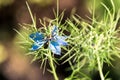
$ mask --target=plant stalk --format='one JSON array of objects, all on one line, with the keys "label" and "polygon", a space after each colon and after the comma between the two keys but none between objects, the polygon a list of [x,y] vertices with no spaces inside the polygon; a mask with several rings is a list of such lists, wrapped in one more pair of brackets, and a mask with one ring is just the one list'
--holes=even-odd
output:
[{"label": "plant stalk", "polygon": [[53,60],[51,53],[52,52],[48,52],[51,54],[49,56],[50,66],[52,70],[52,74],[53,74],[55,80],[59,80],[57,75],[56,72]]},{"label": "plant stalk", "polygon": [[93,13],[92,18],[93,19],[92,24],[94,24],[95,16],[95,0],[93,0],[93,8],[92,15]]},{"label": "plant stalk", "polygon": [[59,26],[59,0],[57,0],[57,7],[56,14],[57,22],[57,26]]},{"label": "plant stalk", "polygon": [[97,58],[98,68],[101,80],[105,80],[104,77],[102,70],[101,64],[100,62],[100,58],[97,53]]}]

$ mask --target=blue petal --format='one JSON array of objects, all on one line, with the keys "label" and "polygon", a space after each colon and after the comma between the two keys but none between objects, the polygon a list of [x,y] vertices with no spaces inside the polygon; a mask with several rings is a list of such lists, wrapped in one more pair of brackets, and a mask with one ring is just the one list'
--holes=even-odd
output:
[{"label": "blue petal", "polygon": [[39,49],[41,46],[36,44],[33,44],[31,49],[30,50],[34,51]]},{"label": "blue petal", "polygon": [[68,38],[67,36],[57,36],[57,39],[61,39],[64,40]]},{"label": "blue petal", "polygon": [[54,25],[53,28],[52,32],[52,36],[54,36],[58,34],[58,30],[57,26]]},{"label": "blue petal", "polygon": [[64,40],[60,39],[59,39],[56,41],[60,44],[58,45],[62,45],[65,46],[69,44]]},{"label": "blue petal", "polygon": [[41,33],[38,32],[30,34],[30,36],[28,36],[36,42],[42,41],[44,39],[44,35]]},{"label": "blue petal", "polygon": [[34,51],[39,49],[43,46],[45,42],[43,41],[44,42],[35,43],[33,44],[31,49],[30,50]]},{"label": "blue petal", "polygon": [[56,41],[57,41],[59,45],[63,45],[64,46],[69,44],[64,40],[68,37],[64,36],[56,36]]},{"label": "blue petal", "polygon": [[53,53],[57,55],[61,55],[61,50],[60,46],[57,42],[53,41],[50,41],[49,47],[52,51]]}]

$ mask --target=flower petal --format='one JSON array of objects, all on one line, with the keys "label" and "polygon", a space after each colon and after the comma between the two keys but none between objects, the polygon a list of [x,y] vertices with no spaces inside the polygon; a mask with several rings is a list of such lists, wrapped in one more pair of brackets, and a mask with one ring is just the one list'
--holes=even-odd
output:
[{"label": "flower petal", "polygon": [[51,41],[50,40],[49,48],[51,49],[53,53],[57,55],[61,55],[61,49],[59,44],[57,43],[59,42]]},{"label": "flower petal", "polygon": [[44,35],[41,33],[38,32],[30,34],[30,36],[28,36],[36,42],[38,42],[44,39]]},{"label": "flower petal", "polygon": [[57,41],[59,45],[63,45],[64,46],[68,45],[68,44],[65,40],[59,39]]},{"label": "flower petal", "polygon": [[64,36],[57,36],[56,38],[56,42],[57,41],[59,45],[63,45],[64,46],[69,44],[64,40],[68,37]]},{"label": "flower petal", "polygon": [[57,39],[61,39],[64,40],[68,38],[67,36],[56,36]]},{"label": "flower petal", "polygon": [[34,51],[39,49],[43,46],[45,42],[43,41],[44,42],[35,43],[33,44],[31,49],[30,50]]}]

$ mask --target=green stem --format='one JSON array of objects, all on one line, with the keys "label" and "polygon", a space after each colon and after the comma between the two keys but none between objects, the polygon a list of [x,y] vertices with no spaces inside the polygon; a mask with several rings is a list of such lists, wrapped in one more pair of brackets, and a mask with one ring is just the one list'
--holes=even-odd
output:
[{"label": "green stem", "polygon": [[48,52],[51,54],[49,56],[50,66],[52,70],[52,74],[53,74],[55,80],[59,80],[57,75],[56,72],[53,60],[51,53],[52,52]]},{"label": "green stem", "polygon": [[57,16],[56,14],[57,22],[57,26],[59,26],[58,22],[60,21],[58,21],[59,15],[59,0],[57,0],[57,14],[56,12]]},{"label": "green stem", "polygon": [[97,56],[97,60],[99,73],[100,74],[101,80],[105,80],[104,77],[102,70],[101,63],[100,62],[100,58],[98,54]]},{"label": "green stem", "polygon": [[92,20],[92,24],[94,24],[95,16],[95,0],[93,0],[93,10],[92,15],[93,13],[92,17],[93,21]]}]

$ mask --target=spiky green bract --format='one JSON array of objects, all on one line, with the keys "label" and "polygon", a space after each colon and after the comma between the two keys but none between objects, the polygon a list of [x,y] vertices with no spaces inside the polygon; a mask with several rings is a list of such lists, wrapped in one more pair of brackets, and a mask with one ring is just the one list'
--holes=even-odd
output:
[{"label": "spiky green bract", "polygon": [[[73,15],[73,20],[68,20],[67,22],[69,25],[69,29],[70,35],[71,37],[69,42],[70,42],[71,47],[70,49],[71,51],[63,56],[62,58],[67,57],[65,56],[69,55],[69,57],[65,62],[69,61],[71,68],[73,72],[72,73],[66,80],[76,80],[78,79],[83,80],[81,79],[92,80],[86,76],[90,76],[90,72],[88,72],[94,70],[92,69],[97,69],[99,72],[101,80],[105,80],[105,76],[104,76],[102,71],[103,65],[103,63],[107,63],[108,65],[112,65],[111,62],[111,60],[114,60],[113,56],[115,56],[120,57],[119,53],[120,51],[120,49],[118,45],[120,42],[119,33],[119,29],[117,26],[118,21],[120,17],[120,13],[115,14],[114,5],[112,1],[113,0],[111,0],[112,6],[113,4],[112,13],[107,7],[107,6],[102,3],[102,4],[106,10],[104,14],[98,15],[94,13],[96,11],[91,11],[93,12],[93,16],[92,18],[88,18],[92,21],[88,21],[81,18],[77,15]],[[85,75],[82,73],[81,73],[86,66],[87,73],[86,71],[83,73],[87,74]],[[101,16],[104,18],[99,18],[99,19],[94,16]]]}]

